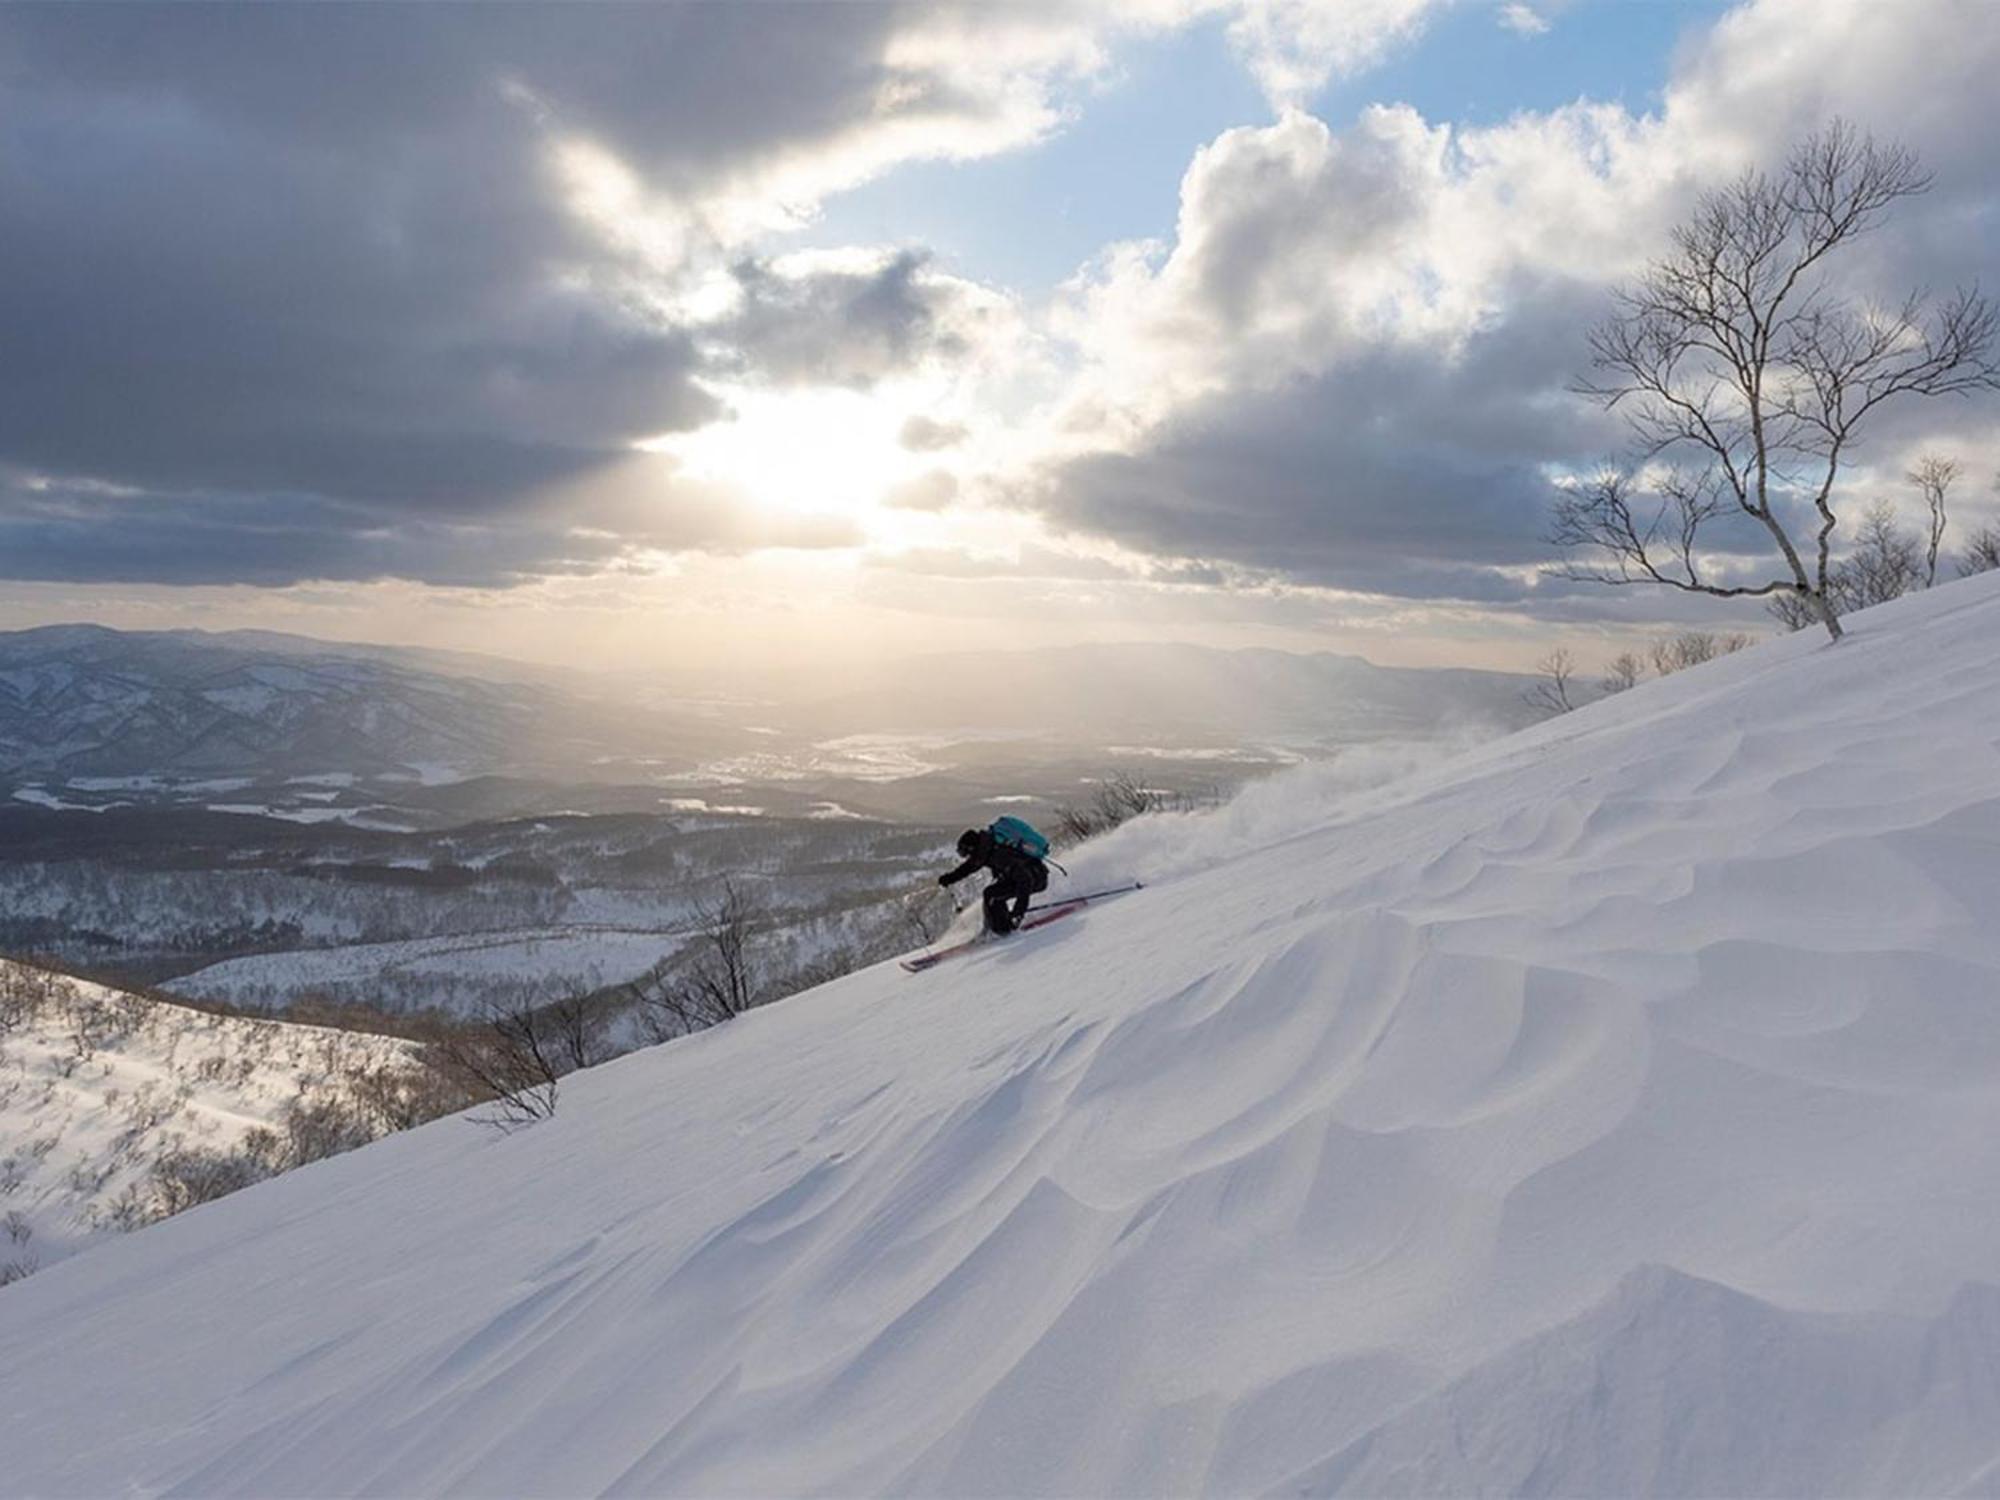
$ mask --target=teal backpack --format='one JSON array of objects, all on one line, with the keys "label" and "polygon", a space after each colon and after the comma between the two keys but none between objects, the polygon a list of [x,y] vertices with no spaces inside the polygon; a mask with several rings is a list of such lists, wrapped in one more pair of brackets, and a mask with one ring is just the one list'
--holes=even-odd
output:
[{"label": "teal backpack", "polygon": [[1000,818],[990,825],[989,831],[996,842],[1040,860],[1047,860],[1050,848],[1049,839],[1019,817],[1008,815]]}]

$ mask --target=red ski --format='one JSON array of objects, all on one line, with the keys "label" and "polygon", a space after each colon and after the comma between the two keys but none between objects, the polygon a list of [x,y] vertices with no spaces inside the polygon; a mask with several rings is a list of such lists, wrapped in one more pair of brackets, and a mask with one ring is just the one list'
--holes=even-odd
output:
[{"label": "red ski", "polygon": [[[1027,916],[1015,931],[1021,933],[1043,926],[1081,910],[1092,901],[1141,889],[1143,883],[1135,882],[1029,908]],[[985,934],[944,948],[930,951],[900,960],[901,967],[912,973],[922,972],[948,959],[965,954],[988,944],[992,939]]]}]

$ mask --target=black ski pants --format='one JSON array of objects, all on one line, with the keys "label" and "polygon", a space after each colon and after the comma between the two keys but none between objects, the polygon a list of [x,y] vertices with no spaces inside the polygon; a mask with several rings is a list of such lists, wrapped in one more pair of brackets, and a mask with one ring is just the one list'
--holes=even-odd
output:
[{"label": "black ski pants", "polygon": [[1012,932],[1020,924],[1033,894],[1047,887],[1046,869],[1037,864],[1016,867],[995,878],[982,892],[986,929],[997,936]]}]

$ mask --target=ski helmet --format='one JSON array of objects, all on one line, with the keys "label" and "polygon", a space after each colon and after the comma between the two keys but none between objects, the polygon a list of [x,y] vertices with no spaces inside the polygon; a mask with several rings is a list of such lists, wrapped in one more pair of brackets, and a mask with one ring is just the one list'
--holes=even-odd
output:
[{"label": "ski helmet", "polygon": [[956,846],[958,853],[964,857],[970,857],[977,850],[980,840],[979,830],[968,829],[959,836]]}]

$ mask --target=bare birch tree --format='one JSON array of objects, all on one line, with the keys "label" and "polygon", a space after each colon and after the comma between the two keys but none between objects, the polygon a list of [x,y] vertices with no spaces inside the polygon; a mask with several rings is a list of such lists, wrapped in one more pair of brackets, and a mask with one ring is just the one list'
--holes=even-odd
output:
[{"label": "bare birch tree", "polygon": [[[1835,640],[1842,630],[1828,587],[1837,481],[1867,419],[1891,401],[2000,389],[1994,307],[1973,288],[1936,300],[1914,291],[1893,309],[1858,304],[1838,294],[1828,272],[1837,253],[1881,224],[1895,203],[1927,190],[1931,179],[1908,148],[1878,143],[1837,120],[1802,140],[1777,172],[1752,171],[1700,199],[1692,216],[1672,232],[1670,252],[1618,295],[1618,311],[1589,337],[1595,375],[1579,389],[1625,415],[1632,438],[1631,460],[1559,495],[1549,538],[1567,554],[1557,576],[1609,584],[1652,584],[1724,598],[1789,595],[1805,603]],[[1759,527],[1782,562],[1777,577],[1741,583],[1715,567],[1701,542],[1712,523],[1730,516]]]},{"label": "bare birch tree", "polygon": [[1918,490],[1928,512],[1928,533],[1924,587],[1934,586],[1940,548],[1947,524],[1946,505],[1949,491],[1958,476],[1958,465],[1953,461],[1932,454],[1920,459],[1906,477]]}]

